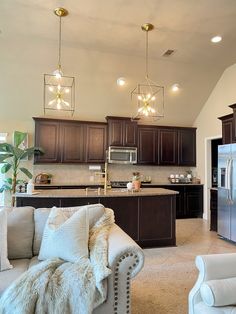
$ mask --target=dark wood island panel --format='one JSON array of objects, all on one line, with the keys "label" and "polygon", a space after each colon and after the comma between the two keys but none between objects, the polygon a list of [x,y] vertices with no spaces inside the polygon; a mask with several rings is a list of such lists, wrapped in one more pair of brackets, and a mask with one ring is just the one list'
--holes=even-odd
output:
[{"label": "dark wood island panel", "polygon": [[85,192],[80,190],[59,190],[41,191],[39,195],[23,196],[16,194],[17,206],[32,206],[36,208],[57,206],[60,207],[68,207],[85,205],[99,203],[114,210],[115,218],[115,222],[131,237],[142,247],[151,247],[172,246],[176,245],[175,225],[176,211],[176,192],[163,189],[147,189],[138,193],[129,193],[117,191],[99,195],[93,194],[85,195]]}]

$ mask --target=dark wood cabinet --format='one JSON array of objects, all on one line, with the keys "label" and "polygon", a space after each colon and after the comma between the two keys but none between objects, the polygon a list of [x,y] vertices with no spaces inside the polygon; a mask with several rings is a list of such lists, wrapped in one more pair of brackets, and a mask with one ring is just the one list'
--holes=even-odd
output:
[{"label": "dark wood cabinet", "polygon": [[136,241],[140,240],[139,239],[138,232],[138,223],[139,219],[138,218],[139,214],[138,203],[138,198],[136,197],[119,197],[115,198],[101,198],[100,201],[105,207],[111,208],[114,210],[115,218],[116,223],[131,237]]},{"label": "dark wood cabinet", "polygon": [[133,120],[132,122],[130,118],[116,117],[112,117],[108,116],[106,118],[108,122],[108,146],[117,146],[136,147],[137,145],[137,122]]},{"label": "dark wood cabinet", "polygon": [[196,129],[179,129],[178,132],[178,165],[183,166],[196,166]]},{"label": "dark wood cabinet", "polygon": [[146,126],[138,126],[138,164],[156,165],[171,166],[196,166],[196,128],[159,127],[151,126]]},{"label": "dark wood cabinet", "polygon": [[107,124],[98,122],[71,121],[47,119],[41,118],[35,118],[35,146],[42,147],[45,152],[45,155],[35,156],[35,163],[71,163],[69,164],[78,163],[104,163],[106,158],[107,134]]},{"label": "dark wood cabinet", "polygon": [[140,198],[140,208],[139,231],[139,245],[146,247],[150,247],[155,246],[158,242],[158,246],[175,245],[176,241],[175,236],[175,215],[176,217],[175,208],[175,196],[163,196],[155,197],[152,196],[148,197],[144,197]]},{"label": "dark wood cabinet", "polygon": [[50,120],[38,119],[40,120],[36,120],[35,127],[35,145],[36,147],[40,147],[44,149],[44,154],[42,155],[36,155],[35,158],[35,163],[56,163],[60,162],[61,158],[60,151],[60,126],[58,122],[54,120]]},{"label": "dark wood cabinet", "polygon": [[171,246],[176,244],[175,225],[176,195],[159,195],[157,196],[137,196],[111,197],[107,196],[103,197],[60,197],[56,198],[40,197],[23,197],[17,196],[16,202],[17,206],[34,206],[35,208],[44,207],[50,207],[54,206],[63,207],[78,206],[99,203],[114,210],[115,218],[115,222],[140,245],[143,247]]},{"label": "dark wood cabinet", "polygon": [[180,193],[176,195],[176,218],[178,219],[191,218],[202,218],[203,214],[203,185],[181,184],[173,184],[169,185],[146,185],[142,186],[143,188],[148,187],[163,188],[176,191]]},{"label": "dark wood cabinet", "polygon": [[210,192],[210,231],[215,231],[217,232],[218,208],[217,209],[218,199],[218,193],[217,189],[211,189]]},{"label": "dark wood cabinet", "polygon": [[141,164],[158,164],[158,137],[157,128],[153,127],[145,126],[139,126],[138,131],[138,163]]},{"label": "dark wood cabinet", "polygon": [[159,132],[159,164],[162,165],[177,165],[178,163],[177,156],[178,158],[177,146],[178,142],[177,141],[178,132],[174,129],[160,129]]},{"label": "dark wood cabinet", "polygon": [[203,193],[202,186],[186,186],[185,189],[185,199],[186,205],[185,203],[186,213],[186,218],[202,218],[203,210]]},{"label": "dark wood cabinet", "polygon": [[85,161],[84,151],[85,147],[84,142],[84,125],[70,122],[68,123],[61,123],[60,126],[60,130],[61,152],[61,162],[64,163],[81,163]]},{"label": "dark wood cabinet", "polygon": [[107,138],[107,125],[105,124],[93,124],[91,123],[86,125],[86,157],[86,162],[89,163],[97,163],[97,162],[101,163],[105,162],[106,158]]},{"label": "dark wood cabinet", "polygon": [[233,114],[231,114],[219,118],[222,122],[222,144],[229,144],[234,142],[233,137]]}]

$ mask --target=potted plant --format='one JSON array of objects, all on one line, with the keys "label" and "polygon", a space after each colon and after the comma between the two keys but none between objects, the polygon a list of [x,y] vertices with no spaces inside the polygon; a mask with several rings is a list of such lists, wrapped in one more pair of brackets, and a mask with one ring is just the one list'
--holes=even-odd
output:
[{"label": "potted plant", "polygon": [[141,186],[140,173],[138,172],[133,172],[133,177],[132,179],[133,187],[135,191],[139,191]]},{"label": "potted plant", "polygon": [[39,148],[35,147],[25,148],[21,148],[19,147],[25,139],[27,135],[27,133],[20,132],[15,130],[14,134],[13,145],[8,143],[0,143],[0,164],[3,164],[1,168],[1,173],[4,174],[11,170],[11,177],[4,179],[4,183],[0,189],[0,194],[4,191],[8,191],[12,194],[11,202],[11,206],[15,206],[15,199],[14,195],[16,191],[16,185],[22,182],[22,180],[18,180],[18,176],[19,172],[24,173],[27,177],[31,179],[32,175],[30,171],[26,168],[21,166],[21,161],[25,159],[26,157],[30,158],[35,154],[42,154],[43,150]]}]

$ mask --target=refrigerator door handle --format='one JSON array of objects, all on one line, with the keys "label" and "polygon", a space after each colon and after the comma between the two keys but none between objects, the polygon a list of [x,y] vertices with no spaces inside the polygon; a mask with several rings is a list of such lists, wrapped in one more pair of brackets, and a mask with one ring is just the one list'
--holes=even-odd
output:
[{"label": "refrigerator door handle", "polygon": [[231,204],[233,203],[232,194],[232,171],[233,163],[233,159],[230,159],[229,164],[229,170],[228,174],[229,180],[229,192],[230,190],[229,195],[229,196]]},{"label": "refrigerator door handle", "polygon": [[229,164],[230,160],[228,159],[227,158],[225,173],[225,189],[229,190]]}]

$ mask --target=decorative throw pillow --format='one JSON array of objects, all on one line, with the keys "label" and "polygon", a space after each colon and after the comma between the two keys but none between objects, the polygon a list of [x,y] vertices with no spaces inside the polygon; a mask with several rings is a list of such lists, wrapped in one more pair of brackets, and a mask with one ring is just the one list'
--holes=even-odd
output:
[{"label": "decorative throw pillow", "polygon": [[7,255],[8,257],[7,242],[7,209],[3,207],[4,208],[0,208],[0,271],[1,271],[13,268],[9,261]]},{"label": "decorative throw pillow", "polygon": [[69,215],[60,208],[53,207],[49,215],[45,226],[41,245],[38,260],[44,260],[52,258],[60,258],[66,261],[75,262],[84,257],[88,257],[88,247],[89,227],[88,216],[86,208],[80,210],[73,213],[73,215]]},{"label": "decorative throw pillow", "polygon": [[205,304],[209,306],[220,306],[235,305],[236,303],[236,277],[231,278],[215,280],[211,280],[204,282],[201,286],[200,290],[201,296]]}]

